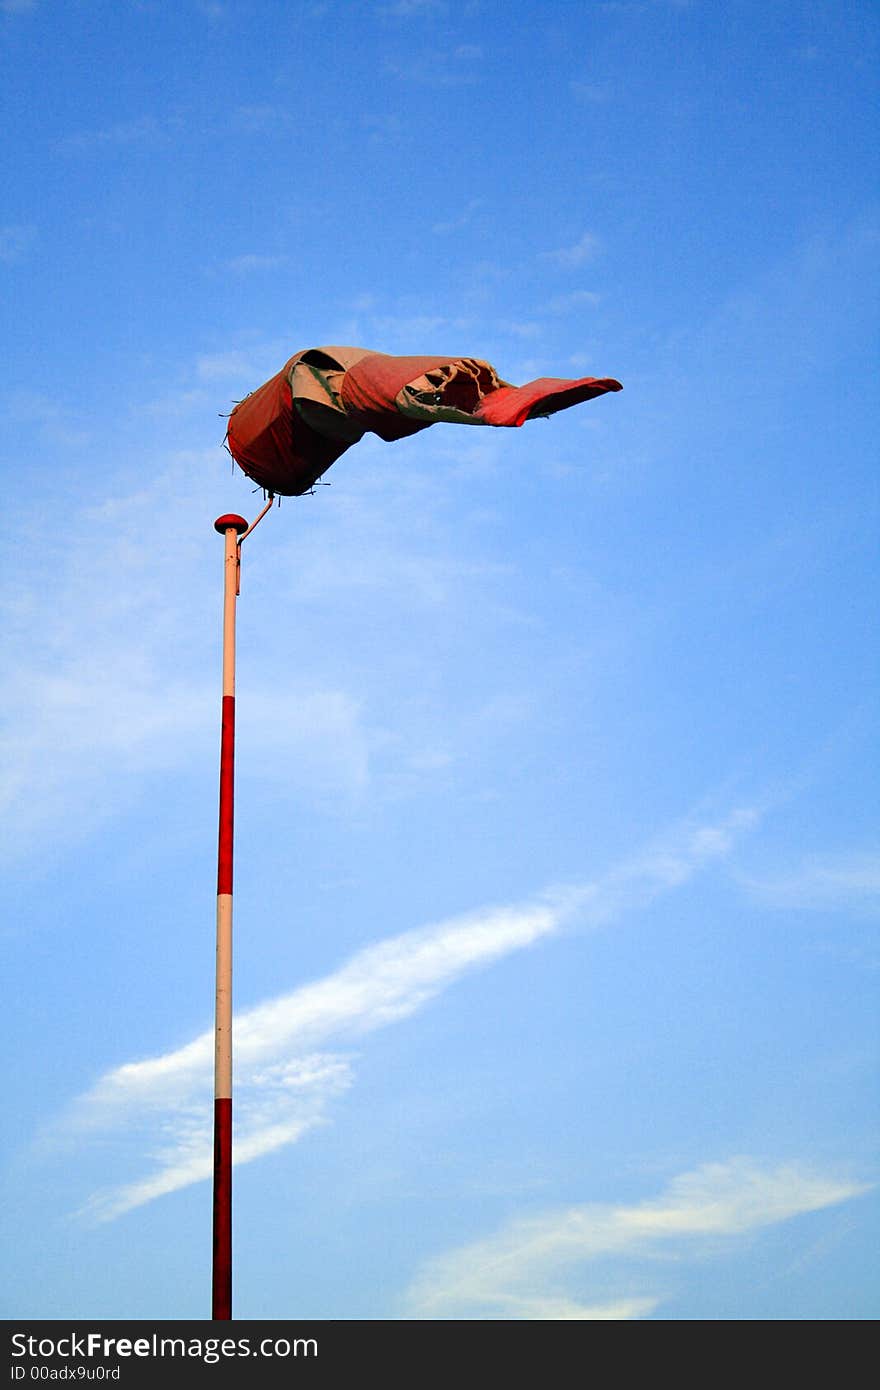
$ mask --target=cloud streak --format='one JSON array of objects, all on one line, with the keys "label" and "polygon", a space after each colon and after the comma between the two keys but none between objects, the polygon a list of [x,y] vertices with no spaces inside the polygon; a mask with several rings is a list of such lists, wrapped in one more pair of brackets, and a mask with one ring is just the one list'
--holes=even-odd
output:
[{"label": "cloud streak", "polygon": [[246,253],[230,259],[224,262],[223,269],[235,275],[246,275],[254,272],[271,271],[277,270],[289,262],[289,257],[285,254],[272,254]]},{"label": "cloud streak", "polygon": [[[735,1158],[726,1162],[705,1165],[676,1177],[660,1196],[630,1205],[588,1204],[515,1219],[495,1234],[428,1260],[406,1295],[409,1315],[415,1318],[490,1318],[544,1320],[621,1320],[648,1316],[662,1300],[658,1295],[624,1293],[611,1300],[589,1301],[560,1292],[555,1286],[578,1266],[603,1261],[602,1286],[608,1294],[608,1260],[632,1260],[662,1253],[668,1257],[686,1257],[721,1239],[731,1239],[844,1201],[868,1191],[870,1186],[817,1173],[795,1163],[765,1168],[748,1158]],[[634,1282],[632,1270],[617,1282]]]},{"label": "cloud streak", "polygon": [[7,264],[13,264],[24,259],[35,238],[35,229],[30,226],[15,224],[5,224],[0,227],[0,263]]},{"label": "cloud streak", "polygon": [[[756,812],[740,808],[716,824],[684,825],[594,883],[549,890],[530,902],[482,910],[400,934],[362,949],[331,974],[244,1012],[235,1019],[236,1114],[234,1162],[244,1163],[291,1143],[326,1119],[331,1104],[354,1080],[351,1048],[368,1034],[409,1017],[465,975],[553,936],[568,924],[600,926],[682,884],[709,861],[730,852],[737,835],[755,822]],[[73,1105],[64,1123],[69,1135],[81,1137],[100,1131],[124,1136],[139,1130],[153,1145],[153,1172],[95,1195],[83,1210],[97,1220],[111,1219],[160,1196],[211,1176],[211,1075],[214,1036],[208,1030],[180,1049],[113,1069]]]},{"label": "cloud streak", "polygon": [[772,908],[825,912],[846,911],[876,915],[880,909],[880,851],[866,851],[823,857],[810,857],[790,872],[772,877],[738,877],[738,882],[761,903]]},{"label": "cloud streak", "polygon": [[576,269],[595,258],[600,248],[599,239],[592,233],[586,230],[577,242],[565,247],[542,253],[544,259],[551,262],[561,269]]},{"label": "cloud streak", "polygon": [[63,153],[82,153],[102,149],[128,149],[135,146],[150,146],[167,136],[169,123],[161,121],[152,115],[146,114],[136,118],[118,122],[102,128],[78,131],[61,138],[56,146]]}]

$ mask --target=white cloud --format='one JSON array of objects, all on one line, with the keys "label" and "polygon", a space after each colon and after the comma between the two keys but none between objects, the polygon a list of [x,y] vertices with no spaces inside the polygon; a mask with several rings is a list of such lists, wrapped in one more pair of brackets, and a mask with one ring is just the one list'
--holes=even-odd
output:
[{"label": "white cloud", "polygon": [[419,53],[410,53],[405,61],[387,60],[385,66],[387,72],[405,81],[431,87],[447,87],[473,84],[479,81],[481,70],[479,63],[481,51],[476,45],[462,44],[450,50],[437,48]]},{"label": "white cloud", "polygon": [[396,112],[387,112],[379,114],[364,113],[360,118],[361,124],[368,133],[370,144],[391,149],[410,143],[412,137],[400,114]]},{"label": "white cloud", "polygon": [[597,292],[581,289],[551,298],[546,307],[550,311],[554,313],[563,314],[576,310],[594,306],[600,302],[601,297]]},{"label": "white cloud", "polygon": [[595,258],[600,248],[599,239],[591,232],[585,231],[578,241],[571,245],[543,253],[543,258],[552,262],[560,268],[565,269],[575,269]]},{"label": "white cloud", "polygon": [[[408,1311],[413,1318],[617,1319],[647,1316],[661,1300],[660,1295],[645,1295],[646,1272],[633,1269],[633,1261],[662,1249],[665,1255],[685,1257],[711,1239],[733,1238],[849,1199],[869,1190],[868,1185],[813,1172],[797,1164],[763,1167],[745,1157],[708,1165],[676,1177],[659,1197],[628,1205],[590,1204],[516,1218],[495,1234],[428,1260],[407,1294]],[[570,1297],[556,1287],[564,1278],[589,1288],[589,1264],[602,1260],[603,1301]],[[610,1282],[639,1286],[637,1291],[608,1300],[607,1291]],[[622,1271],[608,1276],[608,1259],[624,1264]],[[586,1273],[572,1274],[576,1266],[587,1266]]]},{"label": "white cloud", "polygon": [[106,127],[75,132],[58,140],[58,148],[63,151],[73,153],[102,148],[125,148],[138,145],[151,145],[167,133],[167,125],[152,115],[147,115],[116,123]]},{"label": "white cloud", "polygon": [[434,15],[440,15],[446,13],[448,7],[444,0],[384,0],[384,3],[379,4],[377,12],[381,15],[389,17],[406,18]]},{"label": "white cloud", "polygon": [[246,382],[258,376],[260,370],[255,353],[240,349],[229,349],[221,352],[201,355],[197,360],[196,369],[198,377],[204,381],[227,380],[236,380]]},{"label": "white cloud", "polygon": [[827,912],[851,910],[876,913],[880,908],[880,854],[876,850],[807,858],[791,872],[767,877],[751,877],[739,875],[737,881],[761,902],[771,907]]},{"label": "white cloud", "polygon": [[291,112],[285,108],[267,103],[240,105],[232,110],[230,117],[232,129],[252,134],[274,129],[291,121]]},{"label": "white cloud", "polygon": [[[459,976],[516,949],[523,949],[559,926],[562,908],[539,904],[474,914],[383,941],[356,954],[334,974],[247,1011],[235,1019],[236,1115],[234,1161],[240,1164],[293,1141],[324,1118],[329,1102],[352,1081],[348,1057],[314,1050],[329,1040],[350,1042],[413,1013]],[[208,1032],[173,1053],[115,1069],[74,1106],[73,1128],[130,1126],[150,1117],[170,1139],[153,1154],[158,1167],[151,1175],[95,1197],[85,1210],[105,1220],[160,1195],[211,1176],[210,1093],[213,1034]]]},{"label": "white cloud", "polygon": [[10,393],[3,403],[7,419],[17,423],[35,427],[40,440],[56,449],[75,448],[89,443],[92,436],[82,422],[82,417],[63,405],[56,397],[45,391],[17,390]]},{"label": "white cloud", "polygon": [[591,104],[602,104],[610,100],[611,90],[607,84],[585,82],[575,80],[570,83],[572,92],[577,100]]},{"label": "white cloud", "polygon": [[[353,1082],[350,1053],[325,1050],[329,1045],[346,1047],[378,1029],[411,1016],[465,974],[553,936],[568,922],[599,926],[681,884],[710,859],[729,852],[736,834],[755,821],[755,813],[739,810],[716,825],[685,825],[593,884],[550,890],[532,902],[483,910],[389,938],[362,949],[332,974],[250,1009],[235,1018],[235,1162],[245,1162],[294,1141],[326,1118],[331,1101]],[[211,1170],[210,1102],[213,1035],[208,1030],[183,1047],[151,1059],[126,1064],[111,1071],[73,1105],[65,1127],[73,1135],[96,1129],[126,1135],[139,1128],[153,1147],[153,1172],[93,1197],[86,1213],[107,1220],[158,1196],[209,1177]]]},{"label": "white cloud", "polygon": [[471,223],[477,211],[486,204],[483,198],[476,198],[470,200],[459,214],[449,219],[435,223],[431,229],[434,234],[441,235],[446,235],[463,229]]},{"label": "white cloud", "polygon": [[230,259],[223,263],[223,269],[233,274],[242,275],[255,272],[279,269],[289,262],[289,257],[285,254],[270,254],[246,253]]},{"label": "white cloud", "polygon": [[6,224],[0,227],[0,263],[13,264],[23,259],[32,244],[35,237],[34,227],[16,224]]},{"label": "white cloud", "polygon": [[540,321],[532,320],[500,320],[497,326],[499,331],[506,333],[515,338],[533,339],[541,336],[544,332],[544,326]]},{"label": "white cloud", "polygon": [[390,339],[396,344],[412,343],[424,339],[429,339],[453,328],[466,325],[466,320],[453,320],[441,315],[417,314],[415,315],[378,315],[373,318],[373,328],[382,340]]}]

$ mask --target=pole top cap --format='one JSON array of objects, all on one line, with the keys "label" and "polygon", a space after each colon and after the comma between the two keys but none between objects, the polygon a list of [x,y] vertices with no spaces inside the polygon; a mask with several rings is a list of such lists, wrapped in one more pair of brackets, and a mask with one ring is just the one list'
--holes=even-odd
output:
[{"label": "pole top cap", "polygon": [[223,534],[230,528],[234,528],[239,535],[247,530],[249,523],[239,515],[235,514],[224,514],[216,519],[214,523],[214,528],[218,533]]}]

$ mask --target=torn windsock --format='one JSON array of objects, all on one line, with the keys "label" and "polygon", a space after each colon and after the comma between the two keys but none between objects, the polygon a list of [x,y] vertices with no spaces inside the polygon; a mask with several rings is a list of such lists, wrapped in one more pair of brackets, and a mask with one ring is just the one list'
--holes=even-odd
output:
[{"label": "torn windsock", "polygon": [[499,378],[492,365],[472,357],[394,356],[353,347],[321,347],[296,353],[279,373],[238,404],[230,415],[227,440],[232,456],[247,475],[266,490],[281,495],[303,495],[343,452],[370,430],[387,442],[405,437],[438,422],[517,427],[530,418],[547,415],[621,387],[615,379],[575,379],[541,378],[519,388]]}]

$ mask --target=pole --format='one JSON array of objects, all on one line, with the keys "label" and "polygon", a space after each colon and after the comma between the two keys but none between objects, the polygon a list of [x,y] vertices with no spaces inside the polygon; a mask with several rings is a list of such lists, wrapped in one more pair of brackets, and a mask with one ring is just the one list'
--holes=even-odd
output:
[{"label": "pole", "polygon": [[213,1244],[212,1286],[212,1319],[231,1320],[232,1268],[231,1229],[232,1203],[232,918],[235,700],[235,627],[240,555],[238,536],[248,530],[248,523],[239,515],[227,514],[216,519],[214,529],[225,536],[221,732],[216,940]]}]

